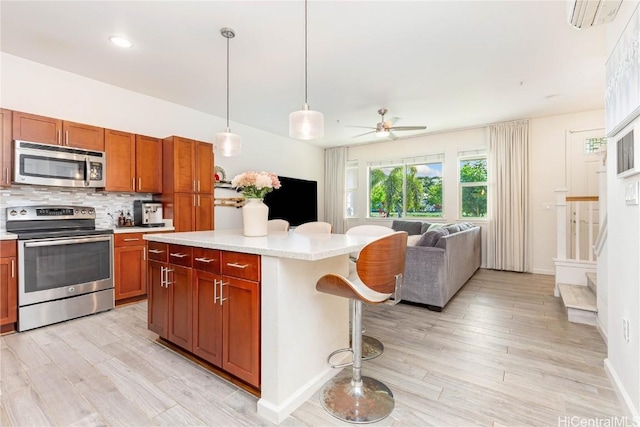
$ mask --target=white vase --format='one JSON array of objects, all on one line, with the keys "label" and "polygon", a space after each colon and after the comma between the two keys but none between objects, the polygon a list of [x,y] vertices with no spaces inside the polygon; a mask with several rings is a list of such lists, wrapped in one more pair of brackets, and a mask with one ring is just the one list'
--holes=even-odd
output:
[{"label": "white vase", "polygon": [[244,236],[252,237],[265,236],[269,233],[267,232],[268,216],[268,206],[263,203],[262,199],[258,198],[245,198],[245,204],[242,208],[243,220],[243,232]]}]

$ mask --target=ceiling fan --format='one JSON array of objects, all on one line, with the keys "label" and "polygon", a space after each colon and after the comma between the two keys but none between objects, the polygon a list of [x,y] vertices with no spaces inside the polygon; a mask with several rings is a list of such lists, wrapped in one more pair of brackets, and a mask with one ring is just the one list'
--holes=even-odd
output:
[{"label": "ceiling fan", "polygon": [[381,115],[381,120],[375,127],[357,126],[351,126],[362,128],[372,129],[374,130],[353,136],[355,138],[370,134],[375,133],[377,137],[388,137],[392,139],[397,139],[398,137],[391,131],[409,131],[422,130],[426,129],[426,126],[394,126],[394,124],[398,119],[396,116],[385,122],[385,114],[389,111],[385,108],[381,108],[376,112]]}]

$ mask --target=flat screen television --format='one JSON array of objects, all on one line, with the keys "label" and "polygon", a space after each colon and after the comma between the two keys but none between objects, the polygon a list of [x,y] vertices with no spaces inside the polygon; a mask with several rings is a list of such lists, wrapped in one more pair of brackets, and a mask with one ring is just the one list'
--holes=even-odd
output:
[{"label": "flat screen television", "polygon": [[273,191],[267,194],[264,199],[264,203],[269,207],[269,219],[283,219],[289,222],[292,227],[308,222],[318,220],[317,195],[317,182],[315,181],[279,176],[281,188]]}]

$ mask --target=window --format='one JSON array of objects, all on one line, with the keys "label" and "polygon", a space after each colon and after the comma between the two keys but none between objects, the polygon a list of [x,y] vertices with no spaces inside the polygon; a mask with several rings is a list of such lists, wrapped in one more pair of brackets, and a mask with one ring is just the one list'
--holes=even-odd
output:
[{"label": "window", "polygon": [[358,179],[358,161],[347,161],[345,173],[345,205],[346,209],[345,214],[346,218],[356,217],[357,213],[357,201]]},{"label": "window", "polygon": [[[369,165],[369,218],[393,217],[395,218],[442,217],[442,161],[416,161],[416,159],[406,159],[395,164],[381,165]],[[441,156],[431,156],[437,158]]]},{"label": "window", "polygon": [[460,206],[461,210],[460,215],[463,218],[485,218],[487,215],[487,160],[485,155],[481,157],[467,158],[460,159],[459,164],[459,171],[460,193],[461,199]]}]

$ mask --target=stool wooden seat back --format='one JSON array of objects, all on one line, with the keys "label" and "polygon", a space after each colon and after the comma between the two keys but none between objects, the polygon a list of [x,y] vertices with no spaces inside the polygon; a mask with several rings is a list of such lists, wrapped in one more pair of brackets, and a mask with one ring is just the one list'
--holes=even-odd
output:
[{"label": "stool wooden seat back", "polygon": [[394,304],[400,301],[406,251],[407,233],[400,231],[389,235],[380,237],[367,244],[361,251],[357,264],[357,273],[348,277],[332,274],[321,277],[316,284],[316,289],[321,292],[353,300],[351,337],[353,358],[351,377],[334,378],[324,385],[320,393],[321,404],[326,411],[340,420],[357,423],[371,423],[386,418],[394,408],[393,394],[389,388],[378,380],[361,375],[362,357],[362,303],[377,304],[388,302],[392,296]]}]

